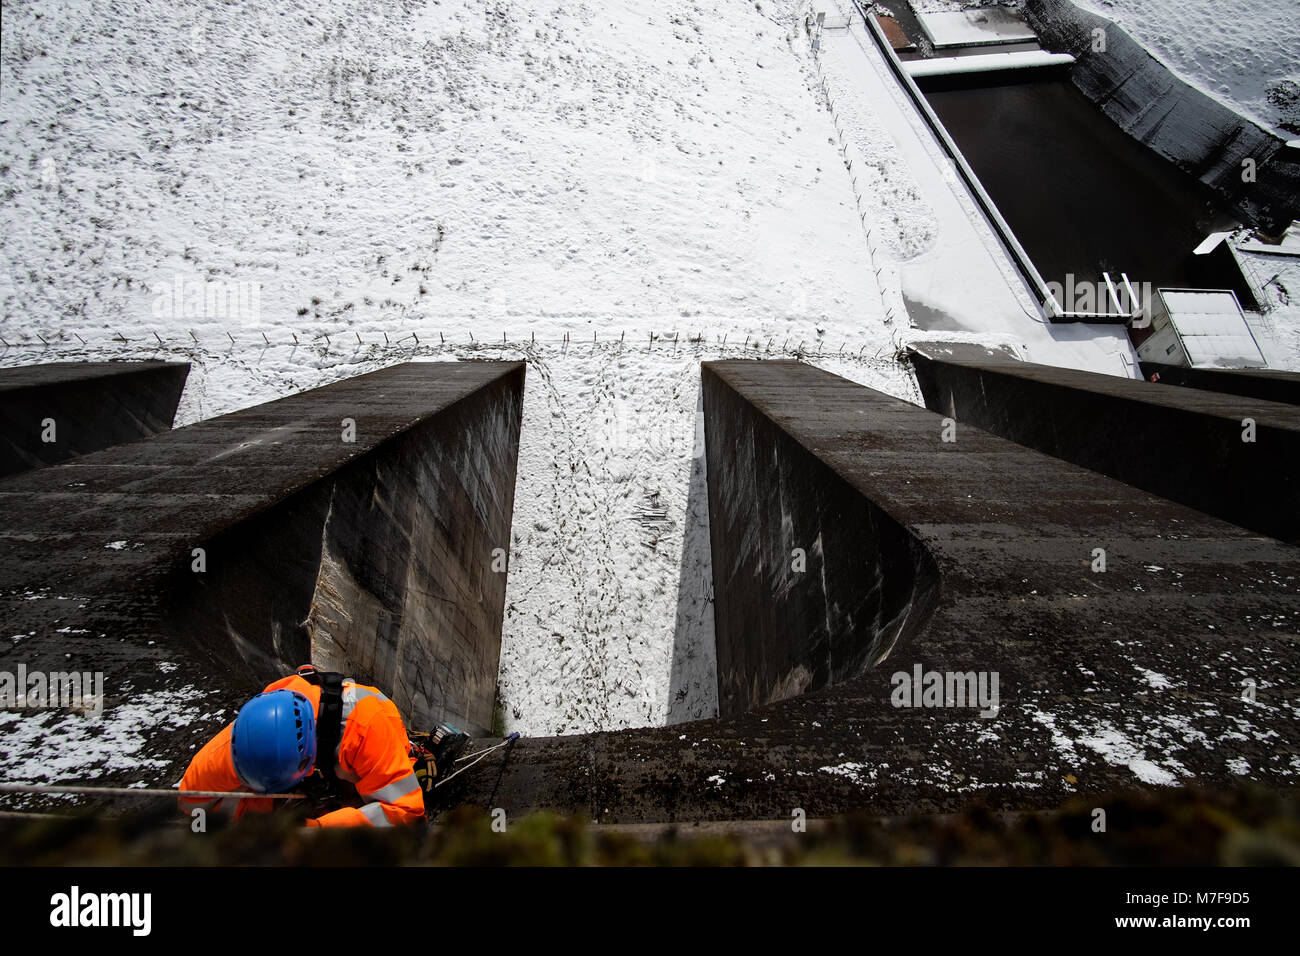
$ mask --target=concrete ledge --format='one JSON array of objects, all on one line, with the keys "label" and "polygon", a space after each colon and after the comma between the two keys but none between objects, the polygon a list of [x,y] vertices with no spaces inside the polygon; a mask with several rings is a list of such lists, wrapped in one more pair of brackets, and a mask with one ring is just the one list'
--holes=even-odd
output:
[{"label": "concrete ledge", "polygon": [[[238,706],[264,684],[312,658],[382,687],[416,728],[447,718],[481,734],[492,725],[506,576],[493,551],[508,555],[524,374],[523,363],[434,363],[400,365],[10,479],[0,486],[0,603],[13,639],[0,643],[0,668],[55,671],[102,671],[109,704],[142,707],[151,699],[205,701],[207,720],[152,736],[153,758],[181,773],[192,740],[203,740],[224,722],[213,715]],[[343,419],[355,422],[355,442],[343,438]],[[195,571],[195,549],[203,549],[203,571]]]},{"label": "concrete ledge", "polygon": [[[887,657],[856,677],[717,719],[653,728],[520,741],[505,760],[490,759],[453,783],[444,799],[506,809],[510,816],[539,808],[583,813],[603,823],[790,818],[796,807],[812,818],[856,810],[882,814],[952,811],[978,801],[1002,810],[1057,806],[1071,794],[1198,781],[1234,785],[1243,775],[1283,789],[1294,785],[1298,767],[1300,663],[1293,652],[1300,611],[1300,554],[1295,549],[967,426],[956,444],[942,442],[942,417],[806,365],[787,362],[717,362],[703,367],[711,506],[719,490],[730,488],[729,515],[751,510],[752,520],[723,530],[723,548],[768,554],[772,568],[790,558],[777,516],[787,476],[800,476],[800,492],[830,503],[854,491],[914,540],[937,571],[938,584],[929,616],[902,630]],[[997,716],[985,719],[972,707],[894,707],[895,672],[910,675],[917,666],[928,672],[998,672],[1000,699]],[[817,601],[802,600],[810,619],[792,620],[779,588],[748,582],[754,621],[783,621],[795,635],[818,630]],[[717,480],[713,463],[734,454],[736,477]],[[809,574],[863,574],[818,564],[810,551]],[[895,602],[909,586],[904,576],[883,581]],[[1257,700],[1243,701],[1243,678],[1258,686]],[[1092,571],[1097,547],[1106,551],[1106,571]],[[803,535],[802,516],[791,515],[790,530]],[[868,557],[878,544],[864,536],[860,548]]]},{"label": "concrete ledge", "polygon": [[[1300,459],[1300,408],[1257,398],[1158,385],[1138,380],[1026,363],[976,347],[932,345],[912,352],[916,374],[928,408],[952,418],[1250,529],[1293,543],[1300,542],[1300,481],[1293,464]],[[1254,441],[1243,441],[1245,419],[1253,421]]]},{"label": "concrete ledge", "polygon": [[[774,378],[770,366],[710,363],[702,375],[707,437],[709,508],[714,587],[719,713],[728,717],[761,705],[855,678],[885,658],[901,636],[916,632],[930,616],[938,590],[938,570],[919,540],[762,414],[788,387]],[[807,398],[815,403],[823,387],[811,382]]]},{"label": "concrete ledge", "polygon": [[1293,405],[1300,405],[1300,373],[1268,369],[1204,369],[1143,362],[1141,366],[1143,376],[1149,381],[1154,373],[1161,384],[1192,388]]},{"label": "concrete ledge", "polygon": [[[95,451],[170,430],[190,368],[188,363],[147,361],[143,362],[53,363],[0,369],[0,477],[64,461]],[[54,441],[43,440],[47,420],[53,420]]]}]

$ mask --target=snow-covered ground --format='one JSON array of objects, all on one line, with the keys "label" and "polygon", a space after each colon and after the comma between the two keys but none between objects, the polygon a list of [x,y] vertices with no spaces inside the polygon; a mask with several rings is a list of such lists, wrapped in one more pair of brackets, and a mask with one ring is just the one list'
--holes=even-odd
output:
[{"label": "snow-covered ground", "polygon": [[[1284,123],[1291,133],[1300,133],[1300,13],[1300,3],[1289,0],[1072,0],[1076,5],[1111,19],[1186,81],[1268,129],[1281,130]],[[945,12],[993,5],[1023,10],[1024,0],[910,0],[917,12]]]},{"label": "snow-covered ground", "polygon": [[1075,0],[1079,6],[1110,18],[1187,81],[1268,129],[1281,130],[1285,123],[1292,134],[1300,134],[1300,4],[1290,0]]},{"label": "snow-covered ground", "polygon": [[[403,360],[527,359],[528,369],[500,681],[507,726],[529,734],[568,733],[707,716],[715,707],[698,362],[723,356],[798,356],[893,395],[917,400],[914,383],[892,356],[902,342],[942,336],[1009,346],[1035,360],[1122,372],[1126,347],[1109,332],[1049,328],[1031,314],[1002,251],[875,66],[841,45],[812,56],[800,0],[747,0],[513,4],[452,0],[221,3],[199,0],[5,0],[0,50],[0,360],[5,364],[106,357],[176,357],[195,363],[177,422],[182,425]],[[910,328],[907,307],[919,302],[929,331]]]},{"label": "snow-covered ground", "polygon": [[[0,81],[0,189],[4,198],[0,303],[5,364],[109,356],[189,357],[195,364],[177,423],[188,423],[408,358],[528,358],[529,366],[501,676],[502,698],[510,726],[534,734],[664,722],[667,716],[711,713],[707,536],[686,519],[696,447],[699,360],[725,354],[845,352],[844,370],[860,381],[913,397],[911,381],[898,365],[834,126],[791,43],[799,30],[790,4],[721,3],[481,4],[469,0],[245,4],[189,2],[5,2]],[[669,687],[673,652],[699,674]]]}]

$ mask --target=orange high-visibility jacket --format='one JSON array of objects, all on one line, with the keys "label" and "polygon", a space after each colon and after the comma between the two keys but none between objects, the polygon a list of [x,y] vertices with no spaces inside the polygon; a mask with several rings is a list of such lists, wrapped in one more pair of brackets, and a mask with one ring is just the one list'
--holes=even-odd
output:
[{"label": "orange high-visibility jacket", "polygon": [[[415,775],[406,730],[395,705],[377,689],[346,680],[342,689],[342,732],[335,758],[337,778],[352,782],[365,803],[361,808],[349,807],[326,813],[307,825],[332,826],[390,826],[414,823],[424,817],[423,792]],[[246,791],[250,788],[237,776],[231,751],[232,723],[206,744],[192,760],[180,784],[180,790],[217,791]],[[258,798],[180,798],[181,811],[190,815],[196,807],[229,819],[237,819],[247,813],[272,811],[274,800]],[[293,675],[266,686],[265,692],[286,688],[302,694],[310,700],[319,719],[321,688]],[[318,764],[326,755],[317,754]]]}]

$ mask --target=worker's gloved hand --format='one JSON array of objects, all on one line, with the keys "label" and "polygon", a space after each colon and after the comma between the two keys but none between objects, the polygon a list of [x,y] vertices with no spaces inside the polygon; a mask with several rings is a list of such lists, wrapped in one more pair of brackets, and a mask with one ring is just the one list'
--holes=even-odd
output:
[{"label": "worker's gloved hand", "polygon": [[307,827],[319,827],[321,826],[320,822],[316,819],[308,819],[303,823]]}]

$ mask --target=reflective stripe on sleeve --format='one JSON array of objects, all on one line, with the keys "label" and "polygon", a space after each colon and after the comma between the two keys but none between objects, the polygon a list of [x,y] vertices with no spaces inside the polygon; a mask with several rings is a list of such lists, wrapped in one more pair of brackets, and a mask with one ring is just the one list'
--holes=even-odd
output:
[{"label": "reflective stripe on sleeve", "polygon": [[242,803],[242,798],[232,799],[223,797],[213,811],[219,818],[228,819],[234,819]]},{"label": "reflective stripe on sleeve", "polygon": [[419,789],[420,785],[416,776],[412,773],[371,793],[362,795],[365,800],[375,802],[395,803],[398,799]]},{"label": "reflective stripe on sleeve", "polygon": [[370,803],[360,807],[360,812],[372,826],[379,827],[390,827],[393,825],[386,815],[383,809],[384,805],[380,803]]},{"label": "reflective stripe on sleeve", "polygon": [[371,690],[354,683],[350,680],[344,683],[342,698],[342,721],[344,725],[352,711],[360,700],[370,696],[378,697],[380,701],[388,701],[388,697],[382,693]]}]

